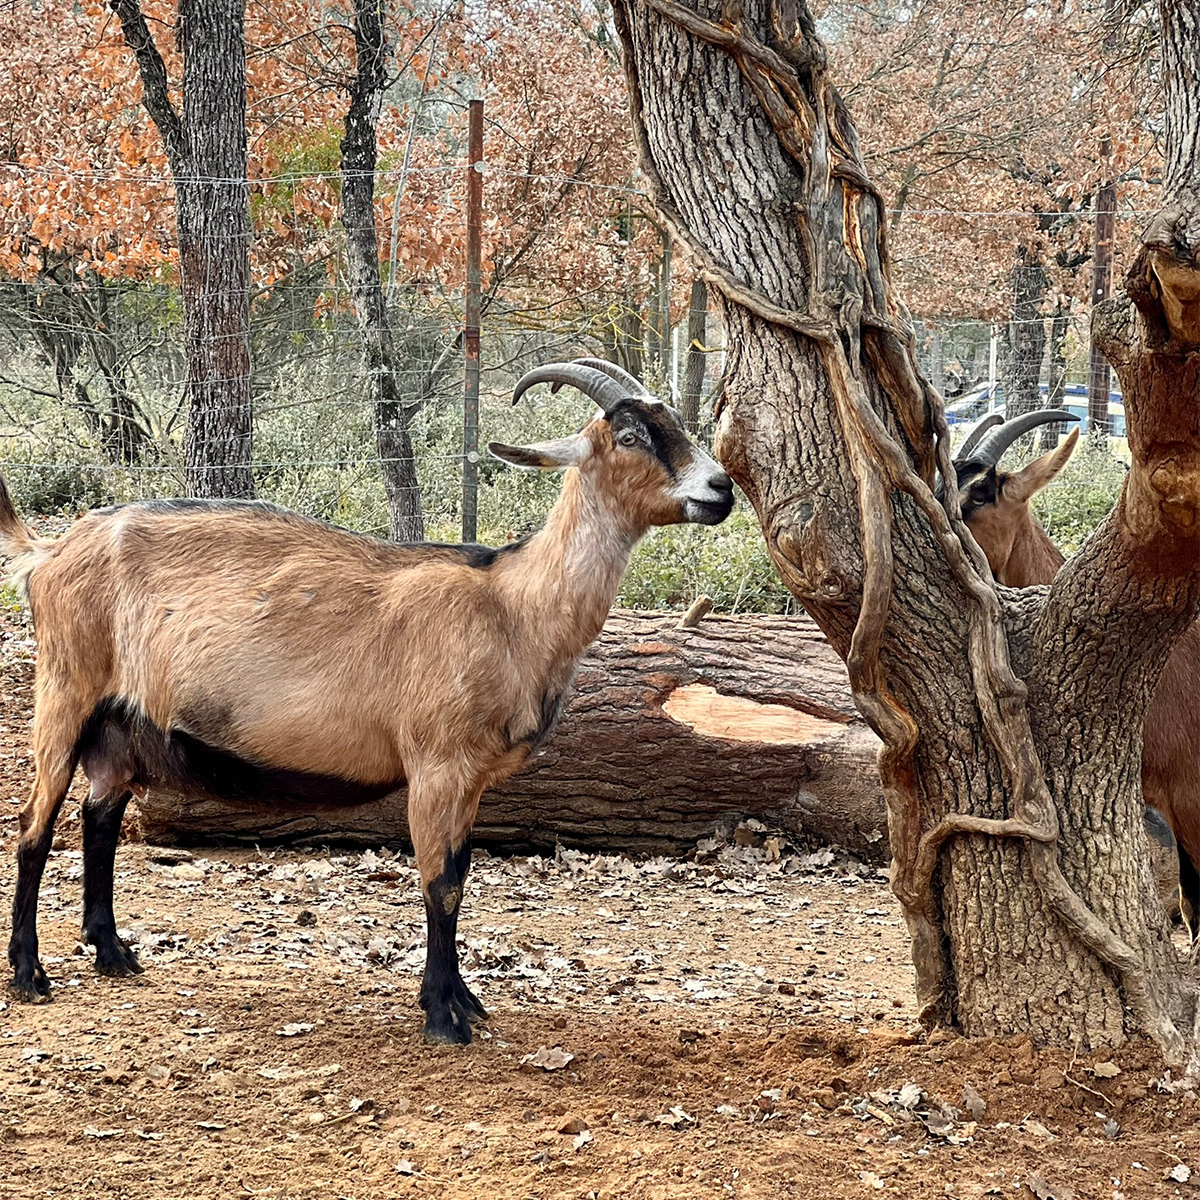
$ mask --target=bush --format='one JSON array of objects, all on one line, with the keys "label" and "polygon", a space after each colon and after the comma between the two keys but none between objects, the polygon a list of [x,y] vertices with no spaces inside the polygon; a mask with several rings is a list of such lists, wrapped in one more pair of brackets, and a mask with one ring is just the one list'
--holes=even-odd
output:
[{"label": "bush", "polygon": [[23,513],[74,515],[87,509],[111,504],[114,498],[103,469],[89,466],[47,463],[31,464],[18,463],[13,465],[1,464],[18,510]]},{"label": "bush", "polygon": [[1099,446],[1088,440],[1082,440],[1067,466],[1053,484],[1035,497],[1032,508],[1048,533],[1066,557],[1074,554],[1086,538],[1114,507],[1127,473],[1126,465],[1103,445]]},{"label": "bush", "polygon": [[754,512],[740,506],[725,523],[717,527],[677,526],[654,530],[634,551],[617,602],[626,607],[651,609],[686,608],[700,595],[709,595],[719,613],[789,611],[793,602],[772,564]]}]

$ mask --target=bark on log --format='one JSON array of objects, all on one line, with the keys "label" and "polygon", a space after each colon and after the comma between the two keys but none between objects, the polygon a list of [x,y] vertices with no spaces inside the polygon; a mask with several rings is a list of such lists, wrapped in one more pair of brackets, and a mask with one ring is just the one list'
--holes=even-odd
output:
[{"label": "bark on log", "polygon": [[[721,822],[751,815],[803,841],[835,842],[876,863],[887,861],[886,816],[875,761],[879,742],[853,708],[844,666],[808,617],[710,617],[694,629],[680,629],[678,615],[617,612],[581,664],[574,695],[554,738],[521,772],[483,798],[473,839],[480,845],[545,849],[561,844],[586,848],[661,853],[687,849]],[[151,839],[283,841],[333,840],[366,843],[408,841],[404,791],[363,807],[274,811],[153,794],[140,802],[143,834]]]}]

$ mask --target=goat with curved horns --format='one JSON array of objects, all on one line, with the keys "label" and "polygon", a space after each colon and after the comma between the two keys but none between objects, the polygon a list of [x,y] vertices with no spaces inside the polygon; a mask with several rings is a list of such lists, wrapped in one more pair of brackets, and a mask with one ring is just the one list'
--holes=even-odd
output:
[{"label": "goat with curved horns", "polygon": [[[1039,425],[1079,419],[1062,410],[1039,410],[998,425],[993,416],[977,423],[955,456],[954,464],[964,520],[985,554],[996,580],[1006,586],[1021,587],[1051,583],[1065,560],[1030,509],[1030,499],[1056,478],[1066,465],[1079,439],[1077,428],[1056,448],[1012,473],[999,468],[1000,459],[1019,437]],[[1200,744],[1200,710],[1194,700],[1200,689],[1200,627],[1197,623],[1180,638],[1169,657],[1145,717],[1142,762],[1143,795],[1147,804],[1163,812],[1175,838],[1179,854],[1181,911],[1192,941],[1200,932]]]},{"label": "goat with curved horns", "polygon": [[461,978],[454,939],[470,854],[469,837],[482,791],[514,773],[553,729],[582,653],[601,630],[635,542],[654,525],[721,522],[733,508],[732,483],[715,461],[689,441],[670,408],[587,364],[557,363],[529,372],[516,387],[518,398],[537,382],[574,385],[603,409],[575,436],[526,446],[490,445],[493,455],[521,467],[564,471],[562,491],[540,532],[497,550],[472,545],[396,544],[368,538],[258,502],[182,501],[138,502],[86,514],[58,541],[38,540],[25,528],[0,480],[0,534],[31,607],[39,642],[33,746],[36,780],[21,816],[10,960],[17,997],[42,1001],[51,989],[38,957],[36,899],[58,812],[79,764],[91,783],[83,814],[85,939],[95,946],[98,971],[120,976],[141,970],[133,951],[117,934],[112,901],[115,845],[127,801],[150,788],[275,805],[351,804],[381,797],[407,784],[410,823],[426,903],[429,943],[420,997],[429,1042],[467,1043],[483,1009]]}]

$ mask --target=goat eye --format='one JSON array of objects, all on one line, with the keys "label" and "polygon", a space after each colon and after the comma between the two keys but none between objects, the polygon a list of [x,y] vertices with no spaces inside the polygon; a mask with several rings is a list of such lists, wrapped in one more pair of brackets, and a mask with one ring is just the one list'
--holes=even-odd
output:
[{"label": "goat eye", "polygon": [[621,446],[628,447],[632,447],[637,445],[639,440],[638,435],[631,430],[625,430],[618,435],[618,442]]}]

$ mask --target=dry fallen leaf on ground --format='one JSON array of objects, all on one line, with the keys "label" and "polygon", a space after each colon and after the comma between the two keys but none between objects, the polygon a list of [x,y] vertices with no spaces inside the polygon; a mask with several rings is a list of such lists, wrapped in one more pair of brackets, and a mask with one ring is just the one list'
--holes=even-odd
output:
[{"label": "dry fallen leaf on ground", "polygon": [[552,1071],[561,1069],[568,1065],[574,1059],[574,1055],[563,1050],[558,1046],[551,1049],[541,1045],[536,1053],[524,1055],[521,1060],[521,1065],[540,1068],[547,1071]]},{"label": "dry fallen leaf on ground", "polygon": [[986,1102],[974,1087],[969,1083],[963,1083],[963,1106],[977,1123],[982,1121],[986,1111]]},{"label": "dry fallen leaf on ground", "polygon": [[1026,1185],[1039,1200],[1074,1200],[1075,1194],[1072,1188],[1065,1185],[1054,1185],[1048,1182],[1039,1171],[1033,1170],[1026,1177]]}]

